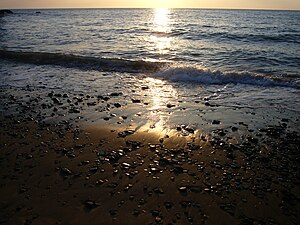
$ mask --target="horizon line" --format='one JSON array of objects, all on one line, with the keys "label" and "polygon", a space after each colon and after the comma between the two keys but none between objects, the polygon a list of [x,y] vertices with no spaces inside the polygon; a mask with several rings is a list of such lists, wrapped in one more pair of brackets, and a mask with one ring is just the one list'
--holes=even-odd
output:
[{"label": "horizon line", "polygon": [[10,9],[13,10],[31,10],[29,9],[36,10],[56,9],[157,9],[161,8],[170,9],[199,9],[218,10],[255,10],[274,11],[300,11],[300,7],[299,9],[289,9],[269,8],[228,8],[200,7],[52,7],[38,8],[34,8],[27,7],[23,8],[0,8],[0,10]]}]

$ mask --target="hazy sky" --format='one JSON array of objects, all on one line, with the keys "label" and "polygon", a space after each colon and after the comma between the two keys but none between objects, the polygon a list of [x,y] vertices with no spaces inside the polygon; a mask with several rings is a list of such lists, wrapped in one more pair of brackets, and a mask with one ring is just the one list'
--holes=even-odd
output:
[{"label": "hazy sky", "polygon": [[264,9],[300,9],[300,0],[0,0],[0,8],[79,8],[97,8],[108,7],[113,8],[117,7],[122,8],[145,8],[162,7],[177,8],[175,7],[186,8],[192,7],[201,8],[244,8],[253,9],[257,8]]}]

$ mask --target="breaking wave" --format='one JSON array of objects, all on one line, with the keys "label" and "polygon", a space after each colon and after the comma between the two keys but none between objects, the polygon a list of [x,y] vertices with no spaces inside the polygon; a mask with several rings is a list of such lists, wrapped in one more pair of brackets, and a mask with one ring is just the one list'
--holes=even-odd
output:
[{"label": "breaking wave", "polygon": [[296,79],[290,80],[284,80],[276,78],[273,78],[248,72],[228,72],[228,73],[195,67],[189,66],[178,66],[173,63],[144,61],[140,60],[135,61],[131,60],[111,58],[105,58],[81,56],[69,54],[57,53],[33,52],[23,52],[0,50],[0,59],[9,60],[13,61],[38,65],[56,65],[71,68],[78,68],[84,70],[92,70],[110,72],[117,72],[140,73],[148,75],[157,78],[167,80],[174,82],[188,82],[208,85],[217,84],[241,84],[261,86],[275,86],[290,87],[300,89],[300,81]]},{"label": "breaking wave", "polygon": [[300,89],[300,83],[296,82],[287,81],[278,79],[273,79],[269,77],[265,77],[265,76],[248,72],[228,72],[214,71],[207,69],[200,68],[188,66],[180,66],[176,67],[170,67],[155,73],[155,77],[171,81],[178,82],[186,82],[204,84],[209,85],[216,84],[214,85],[229,84],[240,84],[260,86],[274,86],[291,87],[295,88]]},{"label": "breaking wave", "polygon": [[66,67],[83,69],[84,70],[96,70],[100,71],[123,72],[129,72],[133,73],[142,72],[154,72],[159,70],[166,63],[158,62],[138,61],[134,61],[122,59],[81,56],[69,54],[57,53],[35,52],[18,52],[14,51],[0,50],[0,59],[10,60],[25,63],[40,65],[56,65]]}]

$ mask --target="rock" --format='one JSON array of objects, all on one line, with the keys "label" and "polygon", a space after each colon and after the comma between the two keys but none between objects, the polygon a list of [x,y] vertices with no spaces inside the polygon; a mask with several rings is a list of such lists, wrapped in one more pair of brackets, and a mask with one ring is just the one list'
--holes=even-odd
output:
[{"label": "rock", "polygon": [[161,188],[157,187],[153,189],[154,193],[159,194],[163,194],[164,192]]},{"label": "rock", "polygon": [[189,127],[186,127],[184,128],[187,132],[192,133],[196,132],[195,131],[193,128]]},{"label": "rock", "polygon": [[93,173],[96,173],[98,171],[98,167],[97,166],[95,167],[90,168],[90,170],[89,171]]},{"label": "rock", "polygon": [[183,186],[182,186],[178,188],[179,192],[184,193],[188,192],[187,191],[187,187]]},{"label": "rock", "polygon": [[232,128],[231,126],[231,130],[234,132],[238,130],[238,128],[233,126]]},{"label": "rock", "polygon": [[184,172],[182,171],[184,171],[182,167],[178,166],[176,166],[176,168],[175,166],[173,170],[175,174],[180,174]]},{"label": "rock", "polygon": [[114,103],[114,105],[116,108],[120,108],[122,105],[119,103]]},{"label": "rock", "polygon": [[70,113],[80,113],[80,110],[76,108],[75,109],[74,107],[70,109],[69,112]]},{"label": "rock", "polygon": [[0,10],[0,16],[3,16],[7,14],[12,14],[14,13],[10,10]]},{"label": "rock", "polygon": [[129,135],[131,135],[136,131],[132,130],[126,130],[122,132],[120,132],[118,133],[118,137],[122,137],[123,138]]},{"label": "rock", "polygon": [[213,125],[217,125],[220,124],[220,121],[216,120],[213,120],[212,123]]},{"label": "rock", "polygon": [[158,215],[155,219],[156,224],[157,223],[161,223],[162,222],[162,218],[159,216]]},{"label": "rock", "polygon": [[100,204],[95,202],[95,201],[88,200],[84,202],[84,206],[89,210],[91,210],[99,206],[100,206]]},{"label": "rock", "polygon": [[122,169],[128,170],[128,169],[132,166],[128,163],[125,162],[121,164]]},{"label": "rock", "polygon": [[52,99],[55,104],[60,104],[60,102],[58,98],[54,98]]},{"label": "rock", "polygon": [[175,105],[170,103],[168,103],[167,106],[167,108],[171,108],[176,106]]},{"label": "rock", "polygon": [[132,103],[141,103],[141,100],[137,99],[132,99]]},{"label": "rock", "polygon": [[103,99],[101,100],[107,101],[111,98],[107,96],[105,96],[100,95],[96,97],[99,99]]},{"label": "rock", "polygon": [[149,89],[149,86],[148,86],[144,85],[146,86],[141,86],[142,91],[143,90],[145,90]]},{"label": "rock", "polygon": [[67,169],[69,168],[63,167],[65,168],[61,168],[60,173],[62,176],[69,176],[73,174],[71,171],[72,170]]},{"label": "rock", "polygon": [[89,102],[88,101],[87,106],[96,106],[98,104],[95,102]]},{"label": "rock", "polygon": [[165,202],[164,205],[166,209],[170,209],[175,205],[171,202]]},{"label": "rock", "polygon": [[119,93],[111,93],[110,96],[115,97],[117,97],[123,95],[123,93],[121,92],[117,92]]}]

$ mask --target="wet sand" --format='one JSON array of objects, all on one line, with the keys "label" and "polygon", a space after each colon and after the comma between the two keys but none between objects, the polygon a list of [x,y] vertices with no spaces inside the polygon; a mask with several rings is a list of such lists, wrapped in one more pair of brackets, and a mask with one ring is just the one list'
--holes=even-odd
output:
[{"label": "wet sand", "polygon": [[[137,112],[143,115],[143,107],[147,102],[132,98],[127,99],[117,91],[106,95],[87,95],[70,96],[62,92],[54,92],[47,89],[1,87],[0,174],[0,193],[1,199],[0,224],[131,224],[240,224],[244,225],[259,224],[299,224],[300,218],[299,154],[300,138],[298,130],[293,128],[298,121],[285,115],[274,124],[258,124],[256,129],[249,129],[247,122],[240,121],[224,129],[223,121],[213,120],[207,126],[211,132],[206,133],[191,126],[174,124],[172,128],[165,129],[146,123]],[[93,116],[87,117],[86,109],[96,106],[109,116],[101,116],[101,122],[93,122]],[[169,103],[165,106],[170,112],[175,111],[175,105]],[[127,105],[125,114],[122,101],[131,101]],[[215,107],[209,103],[203,102],[203,106],[210,108]],[[142,90],[148,89],[145,85]]]}]

